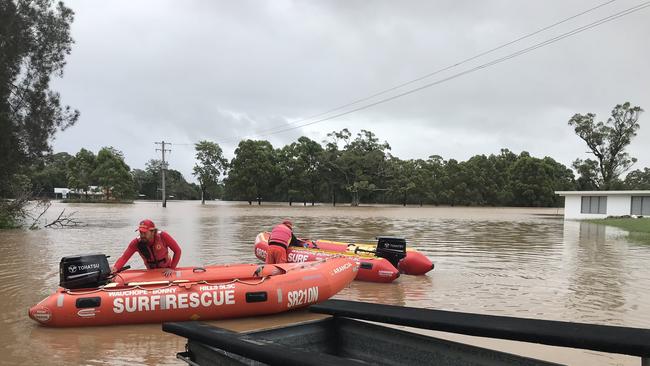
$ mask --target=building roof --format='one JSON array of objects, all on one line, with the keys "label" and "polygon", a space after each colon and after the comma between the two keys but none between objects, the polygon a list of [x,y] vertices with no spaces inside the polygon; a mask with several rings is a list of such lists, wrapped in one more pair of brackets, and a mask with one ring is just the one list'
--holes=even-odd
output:
[{"label": "building roof", "polygon": [[571,196],[575,195],[586,196],[601,196],[624,195],[650,195],[650,190],[625,190],[623,191],[555,191],[555,194],[562,196]]}]

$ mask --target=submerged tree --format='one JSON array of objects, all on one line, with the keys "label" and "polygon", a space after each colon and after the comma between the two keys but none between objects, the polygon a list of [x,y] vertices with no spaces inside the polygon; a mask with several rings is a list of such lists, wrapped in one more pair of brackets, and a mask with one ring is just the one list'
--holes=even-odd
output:
[{"label": "submerged tree", "polygon": [[106,199],[114,198],[119,199],[132,198],[134,195],[134,182],[128,165],[124,161],[123,153],[111,147],[104,147],[98,152],[96,160],[96,167],[92,175],[102,187],[105,193]]},{"label": "submerged tree", "polygon": [[[567,123],[574,128],[576,134],[586,142],[592,154],[596,157],[598,164],[598,170],[595,174],[598,178],[598,188],[605,190],[610,188],[613,182],[624,172],[630,169],[636,158],[629,156],[625,149],[630,143],[640,126],[637,122],[640,114],[643,110],[638,106],[631,107],[630,102],[615,106],[611,113],[611,117],[605,122],[594,122],[595,115],[591,112],[585,115],[575,114]],[[581,176],[590,176],[583,171],[594,165],[587,162],[576,161],[573,166],[582,171]]]},{"label": "submerged tree", "polygon": [[205,196],[208,188],[217,186],[220,176],[224,173],[227,166],[227,161],[223,156],[222,148],[216,143],[205,140],[195,144],[196,156],[198,162],[193,169],[193,175],[197,177],[201,190],[201,196],[202,204],[205,204]]},{"label": "submerged tree", "polygon": [[96,185],[97,182],[93,175],[97,165],[96,157],[93,152],[82,148],[77,154],[68,161],[68,187],[77,190],[83,191],[86,199],[88,199],[88,190],[91,185]]},{"label": "submerged tree", "polygon": [[243,140],[239,144],[235,151],[235,155],[229,165],[230,168],[226,182],[227,193],[230,199],[241,199],[248,200],[250,205],[253,200],[257,200],[259,204],[271,195],[276,184],[279,173],[276,165],[277,161],[276,153],[269,141]]}]

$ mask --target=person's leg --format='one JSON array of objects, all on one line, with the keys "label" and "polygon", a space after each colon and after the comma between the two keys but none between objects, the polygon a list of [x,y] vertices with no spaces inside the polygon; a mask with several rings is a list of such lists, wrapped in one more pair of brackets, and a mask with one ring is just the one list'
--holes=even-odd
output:
[{"label": "person's leg", "polygon": [[268,264],[274,264],[273,253],[272,247],[270,246],[269,246],[266,252],[266,258],[265,263]]},{"label": "person's leg", "polygon": [[287,250],[283,248],[279,248],[282,250],[280,251],[278,251],[278,256],[276,264],[277,263],[286,263],[288,262],[287,255]]},{"label": "person's leg", "polygon": [[279,249],[283,249],[281,248],[273,245],[272,247],[271,244],[268,248],[267,252],[266,261],[267,264],[272,264],[279,263],[278,260],[280,259],[278,254],[279,254],[278,248]]}]

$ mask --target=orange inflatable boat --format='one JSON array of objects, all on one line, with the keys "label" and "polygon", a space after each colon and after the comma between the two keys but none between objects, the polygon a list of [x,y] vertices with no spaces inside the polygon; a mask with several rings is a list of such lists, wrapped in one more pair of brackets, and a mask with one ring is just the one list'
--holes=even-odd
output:
[{"label": "orange inflatable boat", "polygon": [[318,240],[309,244],[312,246],[316,245],[319,249],[339,253],[367,253],[388,259],[401,273],[409,275],[423,275],[434,268],[434,264],[422,253],[412,248],[407,248],[405,239],[393,237],[379,236],[376,244],[364,243],[348,243],[325,240]]},{"label": "orange inflatable boat", "polygon": [[[360,253],[338,252],[322,249],[318,246],[319,240],[314,247],[314,242],[308,242],[308,247],[303,247],[289,246],[287,254],[287,260],[291,263],[296,263],[322,260],[330,257],[342,255],[353,260],[358,264],[359,268],[355,279],[360,281],[379,282],[386,283],[394,281],[400,274],[399,270],[385,258],[378,257],[370,253]],[[255,240],[255,254],[258,259],[265,260],[268,247],[269,232],[263,232],[258,234]]]},{"label": "orange inflatable boat", "polygon": [[44,326],[55,327],[90,326],[220,319],[276,313],[303,307],[326,300],[348,285],[357,274],[358,266],[351,258],[342,256],[323,259],[315,262],[268,265],[245,264],[199,267],[177,268],[169,278],[162,275],[163,269],[145,270],[126,270],[112,277],[106,256],[98,255],[66,257],[61,260],[61,286],[57,291],[29,309],[29,317]]}]

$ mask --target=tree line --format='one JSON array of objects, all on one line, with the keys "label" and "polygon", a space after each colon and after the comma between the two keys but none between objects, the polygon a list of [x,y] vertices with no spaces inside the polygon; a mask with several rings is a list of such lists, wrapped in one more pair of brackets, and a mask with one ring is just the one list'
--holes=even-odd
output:
[{"label": "tree line", "polygon": [[[476,155],[463,162],[434,155],[426,159],[401,159],[392,155],[388,142],[380,142],[373,132],[364,129],[353,137],[348,128],[328,134],[329,140],[319,143],[304,136],[290,144],[275,148],[266,140],[244,140],[239,143],[231,160],[227,162],[218,143],[203,141],[196,144],[196,162],[194,174],[200,184],[188,183],[179,171],[166,168],[166,188],[169,199],[218,199],[254,202],[273,201],[308,204],[319,202],[333,204],[348,203],[354,206],[365,203],[457,205],[470,206],[515,206],[548,207],[561,205],[560,197],[553,193],[558,190],[585,190],[598,189],[598,168],[576,178],[572,170],[549,157],[537,158],[524,151],[518,154],[503,148],[498,154]],[[111,147],[104,147],[96,154],[84,148],[74,155],[59,153],[36,159],[30,168],[31,176],[25,177],[32,185],[32,192],[53,192],[54,187],[75,188],[82,199],[92,186],[104,187],[104,199],[161,199],[161,183],[162,161],[151,159],[144,169],[129,169],[121,152]],[[607,182],[608,189],[650,189],[650,169],[633,170],[622,180],[616,177]],[[595,177],[588,180],[584,176]]]},{"label": "tree line", "polygon": [[390,154],[390,145],[386,142],[380,142],[372,131],[362,130],[353,138],[348,129],[328,134],[329,140],[322,145],[304,136],[291,144],[275,150],[268,141],[245,140],[239,143],[224,182],[224,198],[249,201],[264,200],[310,203],[319,202],[348,202],[354,205],[369,203],[500,206],[522,206],[547,207],[561,205],[560,197],[555,194],[556,190],[650,189],[650,172],[648,168],[632,171],[622,180],[613,173],[605,184],[597,164],[576,179],[573,171],[550,157],[537,158],[524,151],[518,154],[503,148],[498,154],[476,155],[466,161],[446,160],[441,156],[433,155],[426,159],[403,160]]}]

